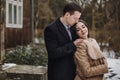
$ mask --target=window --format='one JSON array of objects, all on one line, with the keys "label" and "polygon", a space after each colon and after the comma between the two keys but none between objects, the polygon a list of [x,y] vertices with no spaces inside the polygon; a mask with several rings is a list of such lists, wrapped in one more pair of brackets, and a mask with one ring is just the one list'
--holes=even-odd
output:
[{"label": "window", "polygon": [[23,0],[6,0],[6,27],[17,28],[22,28],[23,24],[22,20],[23,22]]}]

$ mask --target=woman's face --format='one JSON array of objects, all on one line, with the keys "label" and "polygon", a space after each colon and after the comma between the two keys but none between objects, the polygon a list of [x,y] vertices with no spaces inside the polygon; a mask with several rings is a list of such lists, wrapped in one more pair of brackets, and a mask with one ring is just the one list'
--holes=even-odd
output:
[{"label": "woman's face", "polygon": [[80,38],[85,39],[87,38],[88,34],[88,29],[86,25],[85,27],[85,24],[81,22],[79,22],[76,24],[76,28],[77,34]]}]

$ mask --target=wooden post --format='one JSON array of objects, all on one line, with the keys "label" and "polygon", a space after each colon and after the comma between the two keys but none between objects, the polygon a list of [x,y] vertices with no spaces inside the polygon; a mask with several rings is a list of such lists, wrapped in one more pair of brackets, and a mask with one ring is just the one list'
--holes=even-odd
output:
[{"label": "wooden post", "polygon": [[5,80],[6,78],[6,72],[2,70],[2,66],[4,58],[5,51],[4,48],[4,28],[3,24],[0,24],[1,29],[0,30],[0,40],[1,38],[0,43],[0,80]]},{"label": "wooden post", "polygon": [[0,65],[4,64],[3,63],[5,53],[4,44],[4,26],[5,25],[1,24],[0,37],[1,41],[0,39]]},{"label": "wooden post", "polygon": [[34,0],[31,0],[31,18],[32,30],[32,43],[34,43]]},{"label": "wooden post", "polygon": [[5,19],[4,13],[5,15],[4,10],[4,8],[3,3],[4,5],[4,0],[0,0],[0,80],[5,80],[6,76],[6,72],[2,70],[2,66],[4,58],[5,53],[4,44],[4,28],[5,24],[4,26],[5,22],[4,19],[5,21],[4,17]]}]

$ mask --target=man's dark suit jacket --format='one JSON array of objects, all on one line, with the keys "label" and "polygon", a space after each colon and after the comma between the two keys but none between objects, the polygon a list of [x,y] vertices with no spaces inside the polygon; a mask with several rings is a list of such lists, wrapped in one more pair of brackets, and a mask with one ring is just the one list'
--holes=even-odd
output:
[{"label": "man's dark suit jacket", "polygon": [[70,41],[70,39],[66,30],[65,29],[64,25],[61,22],[59,17],[57,20],[52,23],[45,29],[44,34],[45,41],[46,47],[48,54],[48,80],[74,80],[75,74],[75,66],[73,58],[73,55],[76,49],[76,48],[72,41]]}]

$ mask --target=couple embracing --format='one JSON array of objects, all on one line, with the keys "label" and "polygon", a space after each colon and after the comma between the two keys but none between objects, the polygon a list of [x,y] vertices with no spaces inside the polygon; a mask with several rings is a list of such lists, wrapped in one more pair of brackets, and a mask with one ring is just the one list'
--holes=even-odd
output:
[{"label": "couple embracing", "polygon": [[69,3],[67,4],[66,4],[63,10],[63,15],[55,20],[55,21],[49,24],[46,28],[44,32],[45,43],[48,55],[48,80],[103,80],[103,76],[108,70],[107,62],[105,57],[103,56],[99,46],[95,39],[89,37],[89,27],[84,20],[80,20],[81,13],[82,11],[80,6],[74,3]]}]

